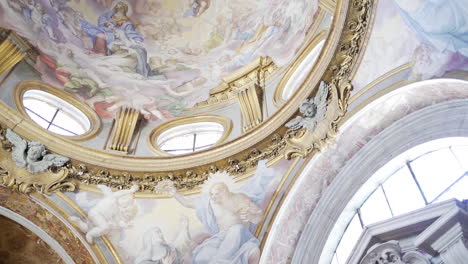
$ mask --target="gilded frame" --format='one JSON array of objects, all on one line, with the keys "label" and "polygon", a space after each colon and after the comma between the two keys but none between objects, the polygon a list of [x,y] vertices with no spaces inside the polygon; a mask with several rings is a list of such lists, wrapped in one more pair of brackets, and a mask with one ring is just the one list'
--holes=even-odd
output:
[{"label": "gilded frame", "polygon": [[88,140],[96,136],[100,132],[102,128],[102,124],[101,120],[95,112],[90,107],[76,99],[66,92],[45,83],[38,81],[22,81],[15,86],[13,95],[15,104],[17,109],[21,114],[25,118],[32,121],[36,125],[38,126],[29,116],[26,112],[23,105],[22,101],[24,95],[26,91],[33,90],[38,90],[46,92],[58,97],[63,100],[72,105],[82,112],[88,119],[90,123],[90,129],[85,133],[81,135],[75,136],[67,136],[59,135],[54,133],[54,135],[75,141],[83,141]]},{"label": "gilded frame", "polygon": [[[286,87],[286,85],[290,79],[302,63],[312,51],[320,42],[320,41],[325,40],[328,32],[326,29],[321,31],[315,36],[313,38],[308,44],[302,52],[286,71],[274,91],[273,100],[274,105],[279,108],[283,106],[287,102],[281,97]],[[319,55],[315,61],[317,62],[322,53],[323,47],[319,54]],[[314,72],[316,66],[316,62],[315,65],[311,68],[310,72]]]},{"label": "gilded frame", "polygon": [[214,146],[220,145],[225,142],[232,132],[233,124],[232,120],[226,117],[218,115],[199,115],[195,116],[189,116],[181,118],[164,123],[152,130],[150,134],[147,138],[147,144],[149,148],[152,152],[158,156],[167,157],[180,156],[168,153],[162,150],[157,146],[156,142],[159,136],[166,131],[173,128],[183,125],[204,122],[211,122],[216,123],[222,125],[224,130],[221,138],[216,142]]}]

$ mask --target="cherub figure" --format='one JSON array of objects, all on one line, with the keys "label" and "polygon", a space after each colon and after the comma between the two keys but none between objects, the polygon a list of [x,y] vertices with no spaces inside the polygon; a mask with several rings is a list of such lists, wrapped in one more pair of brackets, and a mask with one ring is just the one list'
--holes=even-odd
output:
[{"label": "cherub figure", "polygon": [[53,166],[57,167],[61,167],[70,160],[68,158],[60,155],[52,154],[47,154],[47,151],[42,143],[35,141],[29,142],[23,139],[15,133],[10,129],[7,129],[6,137],[13,145],[12,152],[12,156],[13,160],[18,168],[26,168],[28,172],[33,174],[44,171]]},{"label": "cherub figure", "polygon": [[89,243],[93,243],[93,238],[108,234],[113,230],[120,230],[129,227],[137,212],[137,206],[134,199],[133,194],[135,192],[139,189],[138,185],[133,185],[129,190],[122,190],[114,192],[109,188],[103,185],[96,185],[104,193],[104,197],[95,204],[88,212],[88,218],[86,222],[82,221],[80,218],[73,216],[68,219],[71,221],[77,223],[82,232],[86,233],[86,239]]}]

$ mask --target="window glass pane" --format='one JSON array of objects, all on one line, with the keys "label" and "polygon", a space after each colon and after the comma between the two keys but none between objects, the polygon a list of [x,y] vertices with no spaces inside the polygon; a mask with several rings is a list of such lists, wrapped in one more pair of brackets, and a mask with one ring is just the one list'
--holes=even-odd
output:
[{"label": "window glass pane", "polygon": [[347,228],[344,235],[343,236],[336,251],[337,259],[340,263],[345,263],[348,257],[352,251],[356,243],[359,239],[362,232],[362,229],[357,214],[355,214],[355,215],[350,223]]},{"label": "window glass pane", "polygon": [[339,262],[338,262],[336,253],[335,253],[332,260],[331,264],[339,264]]},{"label": "window glass pane", "polygon": [[73,105],[59,97],[47,92],[39,90],[27,90],[23,96],[23,105],[26,111],[30,110],[28,114],[33,120],[43,127],[48,128],[42,124],[45,123],[31,116],[31,112],[42,117],[49,122],[54,119],[54,122],[57,126],[49,131],[62,135],[73,136],[84,134],[90,129],[91,123],[87,116],[83,112]]},{"label": "window glass pane", "polygon": [[50,131],[57,134],[65,136],[75,136],[76,134],[71,133],[71,132],[58,127],[54,125],[51,125],[49,129],[49,131]]},{"label": "window glass pane", "polygon": [[181,150],[165,151],[167,152],[174,155],[180,155],[194,152],[190,149],[191,150]]},{"label": "window glass pane", "polygon": [[390,204],[390,206],[394,214],[394,216],[399,215],[421,208],[425,206],[425,202],[408,168],[405,166],[398,171],[389,178],[383,185],[384,190]]},{"label": "window glass pane", "polygon": [[213,145],[221,138],[222,134],[223,133],[215,132],[205,132],[201,133],[197,133],[196,142],[195,146],[197,147],[195,148],[208,146],[210,145]]},{"label": "window glass pane", "polygon": [[57,109],[58,108],[50,105],[50,104],[34,99],[26,99],[26,97],[23,101],[24,108],[25,107],[29,109],[33,112],[41,116],[48,121],[50,121],[53,117]]},{"label": "window glass pane", "polygon": [[180,136],[168,140],[159,147],[163,150],[170,150],[189,149],[191,153],[193,148],[194,134],[188,134]]},{"label": "window glass pane", "polygon": [[468,171],[468,146],[455,146],[451,148],[457,159],[461,164],[463,168],[464,171]]},{"label": "window glass pane", "polygon": [[203,150],[208,149],[214,146],[215,145],[208,145],[206,146],[200,147],[195,149],[195,151],[199,151]]},{"label": "window glass pane", "polygon": [[381,221],[392,217],[390,210],[384,196],[383,192],[380,187],[379,187],[365,202],[360,209],[362,218],[364,225],[367,225]]},{"label": "window glass pane", "polygon": [[45,121],[45,120],[34,113],[30,111],[26,110],[26,112],[33,121],[40,126],[46,129],[48,128],[49,122]]},{"label": "window glass pane", "polygon": [[467,199],[468,199],[468,176],[464,176],[462,179],[455,184],[445,193],[438,198],[437,201],[443,201],[455,198],[460,201]]},{"label": "window glass pane", "polygon": [[80,124],[78,120],[71,116],[66,114],[62,111],[59,111],[53,121],[53,124],[66,129],[75,133],[76,134],[84,134],[87,130],[85,126],[85,124]]},{"label": "window glass pane", "polygon": [[459,165],[454,156],[448,148],[432,152],[418,158],[410,163],[414,173],[429,203],[434,199],[464,173],[463,169]]}]

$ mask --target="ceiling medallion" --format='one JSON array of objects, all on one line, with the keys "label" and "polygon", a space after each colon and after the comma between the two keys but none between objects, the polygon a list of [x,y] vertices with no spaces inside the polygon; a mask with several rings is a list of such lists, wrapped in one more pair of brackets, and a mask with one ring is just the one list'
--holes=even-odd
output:
[{"label": "ceiling medallion", "polygon": [[[302,128],[290,129],[282,125],[267,137],[246,150],[241,151],[225,159],[214,161],[206,160],[205,165],[172,171],[150,172],[133,171],[129,172],[109,169],[73,160],[67,165],[66,180],[82,186],[91,185],[92,189],[99,184],[118,189],[129,189],[135,184],[139,186],[138,192],[155,196],[161,195],[155,188],[159,182],[166,180],[174,181],[174,186],[181,191],[191,191],[205,181],[211,173],[218,171],[225,171],[235,177],[248,171],[254,170],[259,160],[268,159],[281,156],[285,158],[304,157],[318,152],[332,142],[338,130],[338,123],[346,112],[350,93],[352,89],[351,80],[351,73],[356,68],[363,49],[371,18],[374,0],[352,0],[347,11],[345,25],[340,37],[337,50],[328,68],[321,79],[323,84],[327,83],[330,85],[321,85],[328,88],[328,95],[326,99],[326,111],[322,121],[318,119],[313,131]],[[320,90],[317,83],[315,89],[311,89],[313,94]],[[302,90],[309,89],[302,86]]]}]

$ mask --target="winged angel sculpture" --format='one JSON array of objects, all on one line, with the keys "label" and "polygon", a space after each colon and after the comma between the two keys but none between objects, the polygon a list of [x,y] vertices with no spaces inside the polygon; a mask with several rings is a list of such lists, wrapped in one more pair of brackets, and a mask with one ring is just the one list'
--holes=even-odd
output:
[{"label": "winged angel sculpture", "polygon": [[26,168],[29,173],[33,174],[37,173],[42,172],[53,166],[57,167],[61,167],[70,160],[68,158],[60,155],[52,154],[47,154],[47,151],[45,147],[42,143],[35,141],[27,141],[23,139],[10,129],[7,128],[6,137],[13,145],[12,152],[12,156],[13,160],[18,168]]},{"label": "winged angel sculpture", "polygon": [[301,128],[304,128],[312,132],[316,127],[318,122],[322,121],[325,117],[327,106],[327,101],[328,95],[329,85],[323,81],[321,81],[319,89],[315,97],[310,99],[306,99],[301,105],[299,110],[303,116],[298,116],[284,125],[293,130],[297,130]]}]

